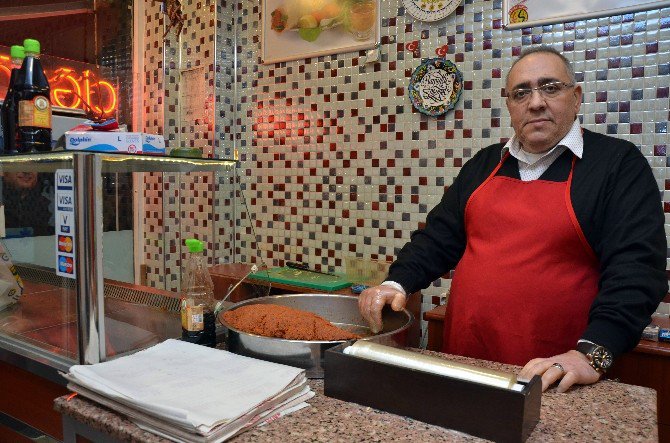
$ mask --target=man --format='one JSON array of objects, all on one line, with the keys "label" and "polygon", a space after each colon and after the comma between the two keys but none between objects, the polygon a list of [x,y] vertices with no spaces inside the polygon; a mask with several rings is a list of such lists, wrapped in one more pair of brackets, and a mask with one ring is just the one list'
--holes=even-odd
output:
[{"label": "man", "polygon": [[16,228],[29,229],[30,235],[35,236],[54,235],[53,179],[47,173],[25,172],[7,172],[3,174],[2,181],[3,185],[1,199],[4,206],[5,222],[6,228]]},{"label": "man", "polygon": [[480,151],[463,168],[438,205],[429,213],[425,229],[414,232],[389,270],[387,281],[360,294],[359,309],[375,330],[381,327],[381,310],[386,303],[397,311],[406,305],[406,295],[424,288],[455,266],[455,271],[445,317],[444,352],[524,366],[519,375],[528,379],[535,375],[542,375],[543,389],[560,380],[557,391],[564,392],[573,385],[597,382],[615,357],[633,348],[668,288],[665,272],[666,240],[658,187],[647,161],[632,143],[581,129],[577,117],[583,96],[569,61],[550,47],[534,47],[524,52],[513,64],[506,81],[506,102],[515,134],[507,144],[495,144]]}]

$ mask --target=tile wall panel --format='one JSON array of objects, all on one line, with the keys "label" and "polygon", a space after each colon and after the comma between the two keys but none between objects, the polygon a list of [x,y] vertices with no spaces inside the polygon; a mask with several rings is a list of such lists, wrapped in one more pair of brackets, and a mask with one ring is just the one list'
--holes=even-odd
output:
[{"label": "tile wall panel", "polygon": [[236,116],[236,104],[235,95],[237,90],[235,66],[235,46],[236,42],[235,33],[235,8],[233,3],[225,0],[217,3],[217,9],[215,49],[216,58],[214,68],[215,72],[214,77],[215,81],[214,88],[215,93],[214,100],[215,109],[214,128],[215,135],[214,139],[215,153],[218,157],[231,158],[235,156],[234,148]]},{"label": "tile wall panel", "polygon": [[[153,107],[147,106],[146,130],[165,134],[169,150],[176,147],[200,149],[205,157],[232,157],[234,76],[232,78],[234,9],[224,2],[188,0],[181,2],[180,14],[185,18],[182,29],[176,22],[170,28],[166,16],[158,7],[147,9],[147,48],[155,48],[163,58],[157,63],[156,58],[147,56],[147,65],[156,69],[153,74],[161,80],[150,90],[145,87],[145,101],[152,103]],[[235,197],[235,171],[231,167],[220,173],[158,174],[146,175],[147,192],[145,216],[146,259],[149,284],[169,290],[179,290],[182,264],[187,252],[183,239],[193,237],[205,242],[205,255],[210,264],[232,261],[234,216],[232,210]],[[155,108],[160,108],[160,117],[149,113]],[[153,125],[155,119],[160,119],[160,125]],[[215,63],[218,54],[219,63]]]},{"label": "tile wall panel", "polygon": [[[435,23],[420,22],[405,13],[401,0],[381,1],[381,62],[366,64],[363,51],[267,65],[260,65],[260,2],[243,0],[237,3],[237,72],[236,145],[241,158],[240,186],[250,208],[241,210],[237,260],[250,261],[256,253],[271,265],[282,265],[288,260],[306,262],[317,269],[344,272],[344,256],[354,256],[391,261],[455,177],[462,165],[484,146],[511,138],[512,132],[503,97],[504,77],[515,56],[526,46],[544,44],[560,49],[574,64],[585,93],[581,117],[586,128],[628,139],[640,148],[652,166],[663,196],[666,213],[670,214],[670,203],[667,148],[668,140],[670,64],[670,8],[511,31],[502,30],[502,1],[465,0],[450,17]],[[440,50],[461,69],[466,85],[456,109],[436,119],[414,111],[406,94],[410,75],[423,58],[435,57]],[[438,280],[424,292],[424,309],[431,308],[448,288],[448,280]],[[670,235],[670,217],[665,227]]]},{"label": "tile wall panel", "polygon": [[[214,143],[214,70],[216,9],[214,0],[187,0],[182,3],[182,12],[185,18],[184,25],[179,36],[173,32],[167,42],[166,97],[168,108],[166,113],[167,129],[171,142],[171,147],[199,148],[205,157],[213,157]],[[165,256],[166,290],[179,290],[182,260],[187,252],[183,239],[193,237],[205,242],[204,255],[209,258],[212,254],[214,242],[212,237],[213,229],[213,173],[192,173],[188,174],[172,174],[164,190],[170,195],[164,202],[164,210],[173,216],[165,216],[166,252]]]},{"label": "tile wall panel", "polygon": [[[236,101],[235,96],[236,91],[235,60],[235,9],[233,3],[224,0],[216,3],[216,21],[214,77],[214,155],[223,158],[234,158],[235,124]],[[214,215],[214,255],[213,259],[215,263],[234,262],[234,238],[236,214],[234,210],[238,186],[234,167],[224,173],[215,175],[214,208],[227,208],[223,210],[213,210]]]},{"label": "tile wall panel", "polygon": [[[156,7],[147,9],[145,58],[149,69],[144,76],[145,130],[161,132],[164,123],[170,142],[207,148],[216,156],[230,157],[236,147],[241,154],[241,191],[249,209],[238,199],[238,215],[219,210],[211,217],[206,205],[227,206],[234,192],[234,181],[227,174],[213,178],[199,177],[185,184],[148,175],[145,214],[149,226],[145,248],[150,278],[161,284],[179,263],[176,211],[181,218],[195,215],[191,229],[208,231],[214,219],[213,248],[224,250],[233,246],[233,239],[214,239],[232,231],[233,219],[239,224],[235,261],[257,261],[256,254],[273,266],[288,260],[304,261],[317,268],[343,272],[344,256],[391,260],[464,164],[479,148],[512,136],[501,92],[508,67],[524,46],[543,43],[561,49],[574,64],[584,88],[583,123],[586,128],[626,138],[637,144],[651,164],[664,196],[665,213],[670,213],[670,198],[663,192],[670,187],[667,175],[668,82],[670,71],[670,13],[665,9],[513,31],[501,29],[501,1],[466,1],[452,16],[438,23],[421,23],[406,15],[399,1],[382,2],[382,62],[365,65],[363,53],[342,54],[265,66],[259,64],[259,3],[247,1],[235,5],[223,3],[216,6],[214,50],[220,59],[212,66],[214,87],[214,121],[187,127],[176,125],[177,95],[166,94],[177,87],[163,84],[162,63],[163,18]],[[465,90],[455,110],[435,120],[413,111],[405,94],[409,77],[422,58],[433,57],[438,49],[446,49],[446,57],[456,63],[465,76]],[[168,60],[209,38],[196,13],[210,2],[186,4],[197,27],[176,51],[171,41],[165,53]],[[430,308],[449,283],[440,280],[424,292],[424,308]],[[197,193],[199,202],[179,198],[178,187]],[[166,231],[170,233],[167,269],[163,265]],[[239,66],[235,72],[233,48],[237,51]],[[217,182],[214,200],[206,196]],[[170,220],[164,232],[160,227],[164,218]],[[207,62],[202,54],[191,61]],[[176,138],[180,132],[190,137]]]},{"label": "tile wall panel", "polygon": [[[164,16],[160,9],[160,2],[147,2],[145,6],[144,29],[144,46],[143,50],[145,70],[143,81],[143,131],[156,134],[164,134],[165,103],[164,98],[164,60],[163,53]],[[145,221],[144,252],[144,260],[147,282],[150,286],[163,287],[164,283],[165,268],[163,259],[164,249],[163,231],[161,227],[163,223],[163,185],[162,174],[142,174],[144,178],[144,191],[143,216]]]}]

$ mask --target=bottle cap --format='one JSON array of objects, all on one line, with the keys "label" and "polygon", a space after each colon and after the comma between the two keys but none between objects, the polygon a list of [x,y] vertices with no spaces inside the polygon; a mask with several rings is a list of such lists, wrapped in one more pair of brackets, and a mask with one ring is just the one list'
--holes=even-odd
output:
[{"label": "bottle cap", "polygon": [[24,48],[26,53],[30,52],[33,53],[39,54],[40,52],[40,42],[34,39],[25,39],[23,43]]},{"label": "bottle cap", "polygon": [[185,243],[189,250],[189,252],[193,253],[202,252],[203,250],[203,244],[205,244],[201,241],[196,239],[191,238],[185,240]]},{"label": "bottle cap", "polygon": [[10,55],[12,59],[18,59],[16,58],[23,59],[25,56],[25,51],[23,46],[17,45],[12,45],[10,51]]}]

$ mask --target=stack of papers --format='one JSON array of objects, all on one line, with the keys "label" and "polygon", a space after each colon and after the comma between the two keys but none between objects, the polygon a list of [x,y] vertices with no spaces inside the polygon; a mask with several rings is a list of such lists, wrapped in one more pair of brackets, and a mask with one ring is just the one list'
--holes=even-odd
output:
[{"label": "stack of papers", "polygon": [[221,442],[251,427],[264,424],[280,416],[308,406],[305,401],[315,395],[307,384],[304,370],[279,364],[263,361],[177,340],[168,340],[148,349],[107,362],[93,365],[74,365],[65,376],[69,389],[127,416],[142,428],[175,441],[194,442]]}]

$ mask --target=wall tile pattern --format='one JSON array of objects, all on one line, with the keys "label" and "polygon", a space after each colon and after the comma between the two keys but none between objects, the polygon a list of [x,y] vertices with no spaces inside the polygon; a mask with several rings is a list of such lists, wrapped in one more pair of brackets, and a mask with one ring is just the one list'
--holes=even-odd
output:
[{"label": "wall tile pattern", "polygon": [[[364,64],[364,51],[267,65],[260,65],[260,2],[241,0],[237,5],[238,72],[237,144],[241,162],[241,188],[249,203],[249,213],[242,213],[236,252],[238,261],[251,261],[256,253],[271,265],[283,265],[287,260],[308,262],[315,269],[344,272],[344,256],[355,256],[390,261],[450,185],[464,163],[483,147],[509,138],[513,134],[502,94],[505,74],[523,48],[544,43],[560,50],[573,62],[585,92],[581,118],[585,128],[626,138],[639,146],[653,168],[668,216],[666,230],[670,236],[670,190],[668,143],[670,59],[670,8],[511,31],[502,30],[502,1],[465,0],[451,16],[434,24],[417,21],[406,13],[400,0],[382,1],[381,62]],[[464,75],[464,90],[456,109],[436,119],[414,111],[406,94],[411,74],[423,58],[435,57],[440,48]],[[423,309],[431,309],[448,287],[448,280],[438,280],[424,292]]]},{"label": "wall tile pattern", "polygon": [[[214,134],[214,155],[223,158],[234,158],[235,127],[236,121],[235,115],[236,109],[235,56],[235,9],[233,4],[224,0],[216,3],[216,18],[214,78]],[[214,193],[214,228],[213,239],[214,263],[234,262],[234,236],[237,214],[235,210],[236,194],[238,187],[236,169],[232,168],[224,173],[216,175]]]},{"label": "wall tile pattern", "polygon": [[[225,158],[231,158],[235,157],[234,146],[237,105],[235,97],[237,89],[235,66],[235,48],[237,41],[235,34],[236,19],[234,5],[226,0],[217,3],[217,9],[215,49],[216,59],[214,65],[215,72],[214,95],[215,110],[214,127],[215,135],[214,139],[215,155]],[[241,122],[241,118],[237,117],[237,121]]]},{"label": "wall tile pattern", "polygon": [[[145,70],[143,82],[143,131],[150,133],[163,134],[164,128],[164,58],[163,53],[164,15],[160,10],[160,2],[146,2],[144,22],[144,46],[143,50]],[[142,174],[145,183],[144,190],[143,212],[145,223],[145,230],[143,250],[146,268],[147,283],[152,286],[163,287],[165,271],[163,259],[164,248],[163,239],[163,186],[162,173]]]},{"label": "wall tile pattern", "polygon": [[[581,119],[585,128],[626,138],[639,146],[653,168],[668,216],[665,230],[670,234],[670,185],[668,147],[670,56],[670,8],[511,31],[502,30],[502,1],[465,0],[450,17],[435,23],[420,22],[405,13],[401,0],[382,1],[381,62],[366,64],[364,51],[268,65],[260,64],[260,2],[244,0],[235,3],[216,4],[214,26],[201,26],[212,15],[212,2],[183,2],[191,21],[178,44],[171,41],[166,49],[167,71],[198,62],[207,68],[207,82],[213,80],[214,123],[189,125],[179,115],[178,76],[167,72],[165,126],[171,145],[213,147],[213,155],[227,158],[240,151],[239,194],[235,194],[235,175],[225,173],[215,177],[193,177],[183,183],[170,179],[150,183],[146,204],[147,225],[170,218],[163,232],[147,236],[147,259],[158,282],[179,266],[181,241],[175,217],[189,219],[180,231],[205,232],[216,262],[234,260],[240,262],[265,262],[274,267],[289,261],[304,261],[316,269],[344,272],[344,257],[352,256],[390,261],[440,198],[464,164],[479,149],[513,135],[502,95],[505,74],[522,48],[543,43],[560,49],[573,63],[585,93]],[[464,75],[464,90],[456,109],[438,118],[426,117],[413,109],[406,94],[410,75],[424,58],[435,57],[438,52],[456,64]],[[155,81],[144,84],[148,128],[161,126],[160,99],[151,95],[163,89],[160,69],[148,73]],[[448,280],[439,279],[423,292],[423,309],[432,308],[448,288]],[[150,19],[146,26],[155,40],[146,51],[161,47],[162,31]],[[169,247],[165,267],[161,268],[163,243]],[[202,52],[213,45],[216,62]],[[235,196],[236,214],[227,210]],[[229,237],[236,223],[236,239]],[[166,207],[157,207],[163,195]]]},{"label": "wall tile pattern", "polygon": [[[219,73],[220,66],[215,68],[216,41],[220,40],[222,46],[232,41],[233,8],[224,9],[226,4],[216,6],[215,0],[195,1],[189,0],[181,3],[184,26],[179,34],[176,25],[167,31],[167,17],[160,11],[158,25],[152,28],[152,45],[163,49],[164,63],[159,65],[164,83],[160,90],[164,113],[164,132],[169,148],[181,147],[201,149],[205,157],[215,156],[215,149],[224,150],[224,144],[221,137],[215,137],[215,131],[221,135],[231,134],[232,119],[232,63],[222,71],[228,74],[227,82],[222,82]],[[149,191],[145,223],[147,246],[145,257],[147,263],[150,284],[169,290],[179,290],[182,262],[187,252],[183,239],[193,237],[205,242],[205,254],[210,264],[232,261],[233,234],[234,168],[228,168],[220,173],[158,174],[148,175],[147,180]],[[223,129],[215,127],[216,111],[227,116],[227,120],[222,118]],[[230,91],[227,97],[222,93],[215,97],[216,84],[224,84],[222,91]],[[231,143],[226,143],[228,152],[232,152]],[[215,213],[213,207],[221,208]]]}]

